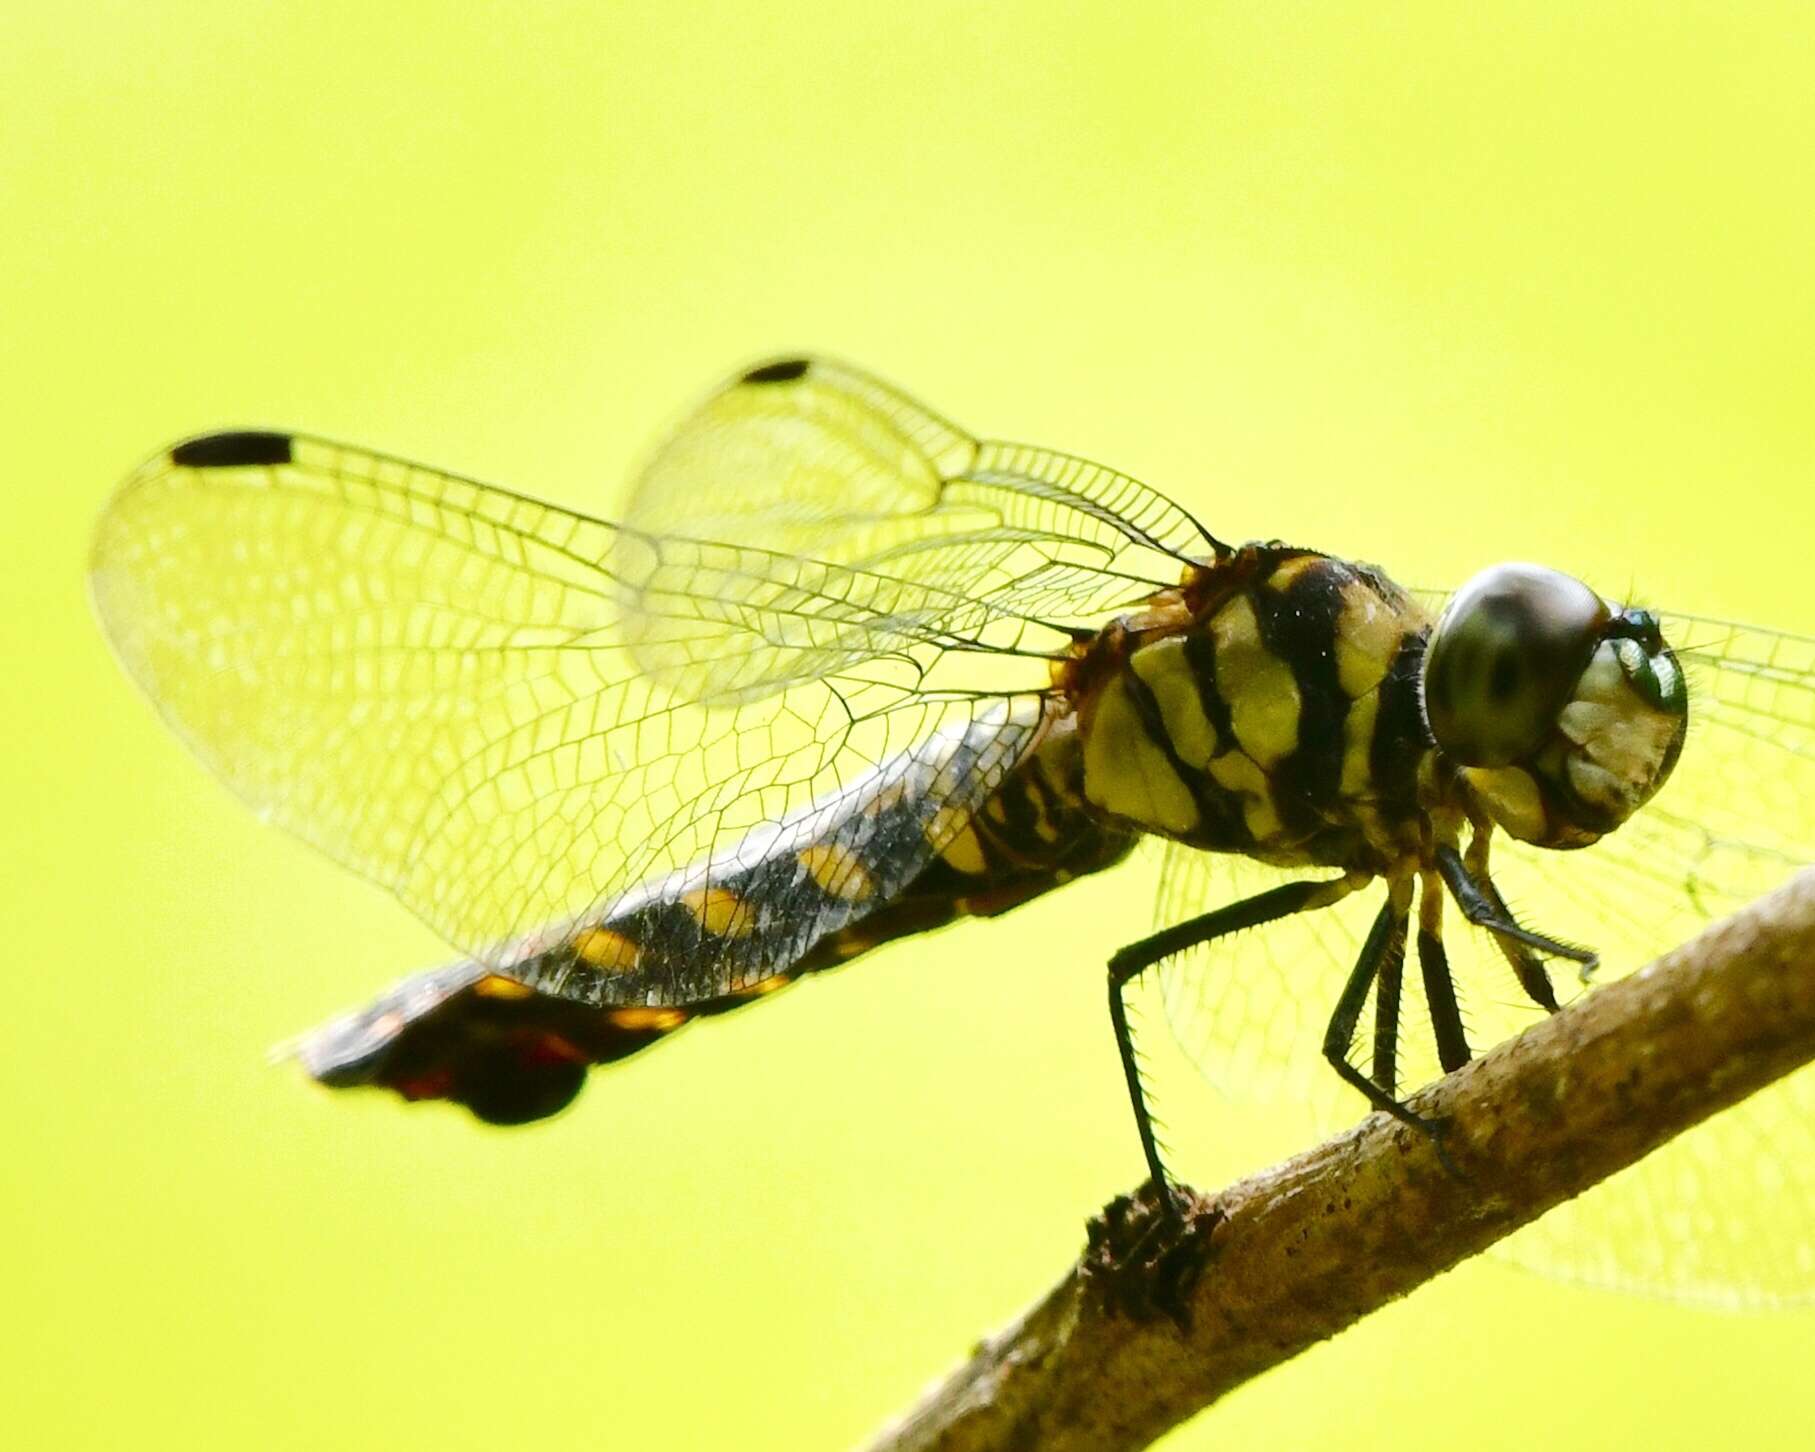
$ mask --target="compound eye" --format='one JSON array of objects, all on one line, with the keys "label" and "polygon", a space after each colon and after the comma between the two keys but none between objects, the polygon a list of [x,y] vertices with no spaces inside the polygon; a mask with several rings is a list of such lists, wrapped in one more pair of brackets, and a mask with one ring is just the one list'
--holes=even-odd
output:
[{"label": "compound eye", "polygon": [[1467,766],[1504,766],[1529,755],[1545,742],[1577,684],[1611,615],[1605,603],[1583,583],[1554,569],[1511,562],[1491,567],[1470,580],[1455,594],[1433,631],[1424,666],[1424,698],[1427,721],[1435,741],[1454,761]]},{"label": "compound eye", "polygon": [[[1613,641],[1616,657],[1627,680],[1647,705],[1673,715],[1683,715],[1687,705],[1686,685],[1675,655],[1663,645],[1655,625],[1648,616],[1643,616],[1643,623],[1649,625],[1655,647],[1648,644],[1648,637],[1620,638]],[[1629,620],[1643,613],[1629,610],[1625,618]]]}]

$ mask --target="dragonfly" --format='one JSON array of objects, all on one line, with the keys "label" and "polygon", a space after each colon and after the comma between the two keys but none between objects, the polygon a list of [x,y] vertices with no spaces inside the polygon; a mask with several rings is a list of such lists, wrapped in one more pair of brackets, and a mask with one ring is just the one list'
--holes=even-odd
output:
[{"label": "dragonfly", "polygon": [[[491,1124],[523,1124],[565,1109],[591,1071],[903,937],[1011,910],[1141,853],[1159,854],[1158,930],[1108,956],[1108,1009],[1148,1175],[1169,1185],[1126,1010],[1129,987],[1157,968],[1171,1027],[1214,1084],[1339,1121],[1368,1106],[1429,1129],[1401,1095],[1565,1001],[1589,970],[1626,971],[1815,860],[1815,639],[1609,601],[1575,578],[1534,564],[1496,564],[1448,595],[1403,589],[1377,566],[1277,541],[1228,544],[1165,495],[1114,469],[1038,446],[980,440],[877,378],[831,359],[791,357],[746,369],[705,398],[639,470],[620,523],[384,454],[300,433],[243,430],[194,436],[157,453],[124,481],[98,520],[89,577],[99,619],[121,662],[192,751],[247,803],[400,899],[462,954],[300,1038],[294,1053],[320,1083],[458,1103]],[[1815,1071],[1803,1071],[1709,1122],[1512,1242],[1516,1258],[1575,1279],[1717,1301],[1791,1301],[1815,1291]],[[1512,910],[1532,901],[1559,919],[1538,928]]]}]

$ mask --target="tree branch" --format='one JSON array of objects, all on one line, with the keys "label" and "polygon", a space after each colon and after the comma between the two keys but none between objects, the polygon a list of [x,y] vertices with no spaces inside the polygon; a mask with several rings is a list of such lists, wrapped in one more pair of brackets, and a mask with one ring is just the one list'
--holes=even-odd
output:
[{"label": "tree branch", "polygon": [[1815,1057],[1815,870],[1805,870],[1787,885],[1639,972],[1602,988],[1413,1097],[1417,1110],[1452,1121],[1446,1144],[1464,1178],[1444,1172],[1425,1137],[1382,1114],[1290,1161],[1235,1185],[1219,1196],[1212,1262],[1188,1296],[1189,1330],[1162,1319],[1135,1322],[1113,1310],[1100,1280],[1082,1263],[1015,1323],[980,1345],[970,1359],[871,1445],[870,1452],[1069,1452],[1139,1449],[1241,1383],[1351,1324],[1635,1161],[1672,1137]]}]

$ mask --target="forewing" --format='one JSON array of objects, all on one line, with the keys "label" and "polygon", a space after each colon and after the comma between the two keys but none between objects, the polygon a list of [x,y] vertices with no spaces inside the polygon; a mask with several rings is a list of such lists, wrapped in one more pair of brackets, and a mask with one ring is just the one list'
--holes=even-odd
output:
[{"label": "forewing", "polygon": [[1094,629],[1103,614],[1178,582],[1185,561],[1224,549],[1181,508],[1144,484],[1097,464],[1030,446],[979,441],[892,387],[848,366],[824,359],[793,359],[754,368],[713,393],[660,447],[638,476],[626,522],[647,534],[721,538],[858,568],[982,602],[1005,614]]},{"label": "forewing", "polygon": [[[1579,852],[1549,853],[1497,838],[1492,859],[1495,878],[1521,922],[1600,951],[1600,981],[1630,973],[1815,860],[1815,640],[1678,615],[1663,621],[1691,682],[1690,731],[1676,770],[1656,799],[1605,841]],[[1498,1247],[1504,1257],[1563,1279],[1721,1304],[1797,1302],[1815,1297],[1815,1071],[1805,1069],[1699,1127]],[[1365,892],[1345,903],[1179,957],[1161,973],[1168,1017],[1182,1044],[1212,1081],[1230,1095],[1299,1107],[1303,1133],[1332,1129],[1364,1112],[1360,1097],[1343,1087],[1320,1057],[1323,1028],[1381,897]],[[1472,1044],[1477,1052],[1530,1025],[1542,1013],[1525,998],[1491,940],[1461,922],[1450,904],[1445,936]],[[1277,870],[1171,846],[1163,870],[1159,915],[1170,922],[1278,881]],[[1439,1075],[1415,958],[1406,964],[1398,1055],[1402,1092]],[[1353,1061],[1366,1068],[1373,1054],[1377,994],[1365,1006]],[[1564,1002],[1584,990],[1566,964],[1551,971]]]},{"label": "forewing", "polygon": [[[754,549],[644,536],[497,488],[316,438],[217,434],[155,457],[124,483],[98,524],[91,577],[97,609],[121,660],[196,754],[253,806],[395,894],[464,951],[500,968],[574,924],[600,919],[625,895],[733,854],[751,835],[816,812],[829,819],[876,785],[879,772],[926,742],[1002,735],[998,750],[966,756],[975,768],[926,778],[963,816],[1020,754],[1048,676],[1045,659],[1001,654],[981,637],[1000,628],[1025,641],[1030,627],[959,595]],[[653,677],[638,651],[694,663]],[[931,857],[937,833],[898,849]]]}]

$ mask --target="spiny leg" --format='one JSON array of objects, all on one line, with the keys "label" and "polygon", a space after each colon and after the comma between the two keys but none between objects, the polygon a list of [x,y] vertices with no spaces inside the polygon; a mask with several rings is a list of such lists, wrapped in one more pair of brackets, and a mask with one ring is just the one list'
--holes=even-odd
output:
[{"label": "spiny leg", "polygon": [[1109,962],[1110,1014],[1149,1173],[1151,1196],[1117,1197],[1089,1224],[1085,1275],[1102,1286],[1112,1305],[1139,1321],[1163,1310],[1184,1330],[1190,1326],[1188,1294],[1205,1264],[1221,1213],[1212,1203],[1177,1193],[1166,1175],[1143,1092],[1122,992],[1129,981],[1164,958],[1224,935],[1335,902],[1371,879],[1359,872],[1331,881],[1287,884],[1166,929],[1117,952]]},{"label": "spiny leg", "polygon": [[[1522,942],[1496,933],[1494,940],[1511,967],[1519,983],[1533,1001],[1550,1013],[1558,1012],[1559,1006],[1549,975],[1536,953]],[[1491,824],[1477,824],[1464,859],[1465,865],[1491,905],[1507,920],[1512,920],[1512,915],[1491,877],[1488,860],[1492,833]],[[1592,970],[1592,964],[1580,968],[1584,982]]]},{"label": "spiny leg", "polygon": [[[1419,879],[1418,961],[1439,1058],[1445,1073],[1459,1067],[1471,1057],[1441,936],[1442,884],[1435,874],[1422,873]],[[1372,1070],[1373,1083],[1389,1096],[1397,1096],[1397,1052],[1402,1000],[1404,949],[1402,939],[1398,949],[1383,955],[1376,977]]]},{"label": "spiny leg", "polygon": [[1327,1025],[1322,1053],[1340,1077],[1364,1095],[1371,1105],[1421,1129],[1430,1130],[1430,1123],[1412,1111],[1392,1093],[1348,1060],[1364,1004],[1374,983],[1384,972],[1396,980],[1402,973],[1410,908],[1411,878],[1403,877],[1390,884],[1389,897],[1376,918]]},{"label": "spiny leg", "polygon": [[1453,977],[1442,940],[1442,885],[1436,874],[1421,874],[1417,951],[1427,1005],[1440,1064],[1446,1074],[1469,1062],[1471,1055],[1456,995]]},{"label": "spiny leg", "polygon": [[[1525,929],[1514,920],[1489,882],[1486,887],[1477,881],[1452,844],[1438,847],[1435,854],[1437,869],[1467,921],[1492,933],[1504,945],[1515,944],[1580,964],[1584,975],[1591,973],[1599,961],[1595,952]],[[1530,966],[1538,971],[1532,979],[1521,966],[1523,955],[1516,956],[1508,949],[1508,957],[1526,990],[1542,1007],[1555,1008],[1554,996],[1540,966],[1532,960]]]},{"label": "spiny leg", "polygon": [[1169,956],[1243,929],[1259,926],[1302,911],[1328,907],[1371,879],[1365,874],[1349,874],[1333,880],[1289,883],[1185,921],[1118,950],[1108,964],[1108,995],[1111,1020],[1146,1163],[1157,1191],[1176,1214],[1176,1207],[1154,1133],[1153,1122],[1146,1103],[1124,1000],[1124,989],[1132,979]]},{"label": "spiny leg", "polygon": [[1361,1012],[1371,986],[1385,973],[1397,980],[1402,973],[1410,911],[1413,879],[1407,874],[1390,882],[1388,901],[1378,914],[1342,992],[1326,1030],[1323,1054],[1339,1076],[1366,1097],[1370,1104],[1427,1135],[1439,1161],[1451,1175],[1462,1178],[1443,1145],[1444,1122],[1420,1115],[1348,1060]]},{"label": "spiny leg", "polygon": [[1404,956],[1402,943],[1399,953],[1389,953],[1383,958],[1376,976],[1375,1007],[1372,1062],[1372,1079],[1376,1086],[1389,1095],[1396,1095],[1398,1079],[1397,1064],[1398,1033],[1401,1016]]}]

